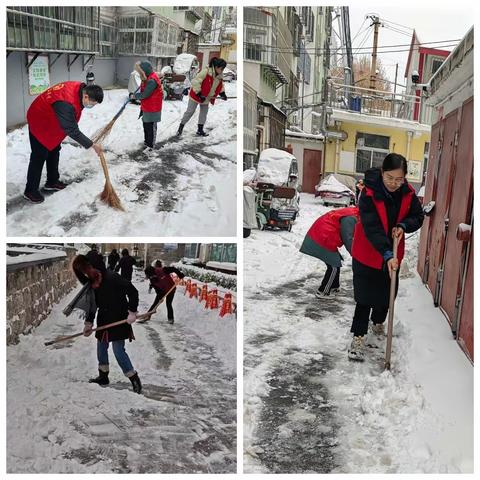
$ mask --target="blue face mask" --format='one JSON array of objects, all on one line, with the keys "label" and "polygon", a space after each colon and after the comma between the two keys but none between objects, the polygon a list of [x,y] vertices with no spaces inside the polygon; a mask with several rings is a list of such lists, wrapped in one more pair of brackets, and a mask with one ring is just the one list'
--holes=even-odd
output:
[{"label": "blue face mask", "polygon": [[95,106],[91,104],[87,104],[83,106],[85,107],[84,108],[90,109],[94,107]]}]

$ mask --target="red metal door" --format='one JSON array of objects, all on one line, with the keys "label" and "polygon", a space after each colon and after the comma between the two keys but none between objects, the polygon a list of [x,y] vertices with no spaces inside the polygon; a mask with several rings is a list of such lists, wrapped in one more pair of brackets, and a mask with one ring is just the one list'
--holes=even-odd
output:
[{"label": "red metal door", "polygon": [[209,54],[209,63],[211,59],[215,57],[220,57],[220,51],[211,51]]},{"label": "red metal door", "polygon": [[[423,203],[426,204],[432,200],[435,200],[436,194],[435,183],[436,185],[436,167],[441,150],[441,146],[440,142],[442,126],[442,121],[440,121],[432,127],[430,148],[428,166],[425,189],[424,199]],[[431,225],[431,221],[430,217],[425,217],[420,236],[418,259],[418,271],[424,283],[425,283],[428,277],[428,256],[431,239],[430,231]]]},{"label": "red metal door", "polygon": [[470,249],[467,261],[467,267],[465,282],[465,286],[463,294],[463,301],[457,333],[457,340],[465,352],[473,362],[474,358],[474,327],[473,323],[474,319],[473,306],[474,291],[473,280],[474,263],[473,259],[474,243],[474,236],[472,230],[472,236],[470,240]]},{"label": "red metal door", "polygon": [[197,61],[198,59],[200,69],[202,69],[204,67],[203,64],[204,52],[198,52],[196,53]]},{"label": "red metal door", "polygon": [[438,307],[438,301],[440,292],[438,282],[439,278],[439,273],[442,267],[445,242],[446,238],[445,223],[445,217],[450,201],[452,179],[451,178],[451,172],[453,160],[455,136],[457,125],[457,111],[451,113],[445,118],[443,134],[442,147],[440,156],[435,199],[436,203],[434,212],[431,218],[431,240],[429,248],[429,262],[428,285],[434,296],[434,302]]},{"label": "red metal door", "polygon": [[319,175],[323,172],[322,159],[322,153],[320,150],[316,150],[304,149],[303,162],[303,170],[302,191],[309,193],[315,193],[315,187],[318,183],[319,179]]},{"label": "red metal door", "polygon": [[463,223],[470,224],[472,207],[473,169],[473,98],[458,111],[459,117],[457,144],[454,165],[451,175],[453,182],[451,199],[448,211],[449,228],[447,233],[443,283],[440,300],[440,305],[456,330],[456,309],[457,299],[460,299],[463,274],[462,265],[467,243],[457,240],[456,233],[458,224]]}]

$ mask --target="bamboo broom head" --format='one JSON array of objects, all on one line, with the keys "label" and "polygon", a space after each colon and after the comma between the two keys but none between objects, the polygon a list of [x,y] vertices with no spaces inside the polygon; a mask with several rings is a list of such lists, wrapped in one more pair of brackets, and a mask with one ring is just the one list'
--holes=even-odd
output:
[{"label": "bamboo broom head", "polygon": [[118,196],[113,188],[112,184],[107,180],[105,183],[104,189],[100,195],[100,199],[105,203],[116,210],[125,211]]}]

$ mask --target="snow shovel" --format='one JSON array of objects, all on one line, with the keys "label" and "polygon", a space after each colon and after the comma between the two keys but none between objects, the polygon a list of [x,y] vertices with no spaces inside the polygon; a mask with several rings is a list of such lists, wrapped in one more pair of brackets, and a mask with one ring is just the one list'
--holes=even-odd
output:
[{"label": "snow shovel", "polygon": [[[385,358],[385,370],[390,370],[391,364],[390,365],[391,357],[392,343],[393,331],[394,311],[395,295],[397,279],[397,272],[395,271],[391,279],[390,290],[389,306],[388,315],[387,338]],[[399,242],[398,238],[395,236],[393,240],[393,258],[397,259],[398,242]]]},{"label": "snow shovel", "polygon": [[103,190],[100,195],[100,199],[109,206],[113,208],[121,211],[125,211],[123,207],[119,198],[114,190],[110,180],[109,173],[106,161],[102,151],[99,156],[104,174],[105,178],[105,185]]},{"label": "snow shovel", "polygon": [[[108,124],[95,134],[92,140],[95,143],[100,143],[104,141],[111,131],[116,121],[124,111],[126,107],[130,102],[130,98],[125,102],[120,109]],[[140,87],[139,86],[134,93],[137,93],[139,91]]]},{"label": "snow shovel", "polygon": [[[44,343],[45,346],[49,346],[60,342],[69,340],[83,335],[83,330],[82,332],[72,335],[58,338],[54,340],[50,341]],[[104,330],[115,326],[123,324],[127,322],[127,319],[118,321],[102,326],[92,329],[92,332]],[[139,319],[141,320],[149,316],[151,312],[147,312],[137,316],[137,320]]]},{"label": "snow shovel", "polygon": [[160,305],[165,299],[177,286],[176,282],[175,285],[171,287],[168,291],[158,302],[154,307],[153,310],[150,311],[145,314],[144,313],[144,318],[138,322],[136,323],[143,323],[147,322],[150,318],[150,316],[154,314],[157,310]]}]

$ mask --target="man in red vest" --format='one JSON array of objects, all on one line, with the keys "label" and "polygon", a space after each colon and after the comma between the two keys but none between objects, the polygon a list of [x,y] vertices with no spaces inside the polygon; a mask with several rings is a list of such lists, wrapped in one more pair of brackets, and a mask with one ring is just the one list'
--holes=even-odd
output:
[{"label": "man in red vest", "polygon": [[174,287],[175,283],[170,274],[174,273],[176,275],[180,278],[184,278],[184,274],[181,271],[174,267],[163,267],[162,262],[158,259],[155,263],[155,267],[149,265],[145,270],[145,275],[150,281],[151,287],[155,288],[156,297],[152,305],[148,311],[152,311],[161,299],[162,300],[166,295],[167,315],[168,323],[173,324],[174,322],[174,313],[172,304],[176,289]]},{"label": "man in red vest", "polygon": [[159,77],[153,68],[150,62],[145,61],[135,63],[135,70],[140,74],[142,81],[140,87],[140,92],[129,96],[133,100],[140,100],[141,104],[140,116],[142,117],[144,132],[144,143],[145,147],[144,152],[147,153],[154,149],[157,131],[157,123],[161,121],[161,113],[163,101],[163,91],[161,81]]},{"label": "man in red vest", "polygon": [[98,155],[102,150],[100,145],[95,144],[79,130],[78,124],[84,108],[90,108],[103,101],[103,89],[97,85],[87,85],[81,82],[69,81],[54,85],[38,96],[32,103],[27,112],[27,118],[31,148],[31,152],[24,197],[33,203],[43,203],[44,198],[39,191],[39,187],[44,163],[47,163],[47,177],[44,190],[49,191],[58,191],[64,189],[67,185],[59,180],[58,166],[61,143],[67,135],[87,149],[92,147]]},{"label": "man in red vest", "polygon": [[192,81],[192,86],[190,90],[190,96],[187,108],[182,119],[177,132],[177,136],[181,135],[185,125],[191,118],[195,112],[198,105],[200,105],[197,134],[199,136],[209,136],[204,130],[204,124],[205,124],[208,112],[209,104],[214,104],[216,97],[220,97],[223,101],[228,99],[224,90],[223,79],[223,72],[227,64],[225,60],[220,58],[215,57],[211,59],[208,67],[201,70],[198,74]]}]

